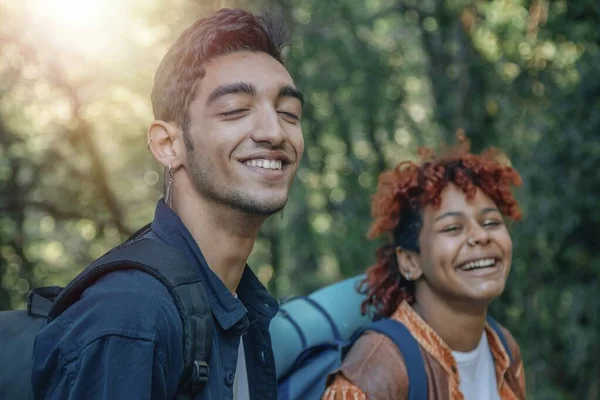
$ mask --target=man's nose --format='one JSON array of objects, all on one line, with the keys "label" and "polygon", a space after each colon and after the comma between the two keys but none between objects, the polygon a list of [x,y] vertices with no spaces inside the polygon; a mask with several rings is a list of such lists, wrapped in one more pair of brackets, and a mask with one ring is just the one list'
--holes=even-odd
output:
[{"label": "man's nose", "polygon": [[256,143],[266,142],[275,147],[283,143],[286,139],[286,131],[282,128],[281,119],[277,111],[274,107],[266,107],[257,114],[256,125],[252,132],[252,138]]}]

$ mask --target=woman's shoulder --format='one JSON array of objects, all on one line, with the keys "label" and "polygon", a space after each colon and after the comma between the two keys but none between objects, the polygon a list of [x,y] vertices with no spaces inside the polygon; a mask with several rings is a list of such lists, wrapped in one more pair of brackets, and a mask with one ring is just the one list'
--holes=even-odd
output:
[{"label": "woman's shoulder", "polygon": [[324,399],[344,399],[343,394],[356,394],[359,399],[363,395],[367,398],[386,399],[395,399],[402,398],[402,393],[406,393],[408,389],[408,378],[404,360],[398,348],[387,336],[376,332],[368,332],[358,339],[348,353],[339,369],[328,378],[328,390]]},{"label": "woman's shoulder", "polygon": [[525,374],[521,351],[521,350],[513,334],[505,327],[497,322],[497,328],[504,337],[504,340],[509,351],[510,357],[510,364],[507,368],[505,378],[508,385],[519,399],[526,399],[526,391]]},{"label": "woman's shoulder", "polygon": [[514,365],[518,364],[522,362],[521,350],[519,345],[517,341],[511,332],[503,325],[498,322],[495,322],[497,328],[500,332],[504,338],[506,345],[511,356],[511,364]]}]

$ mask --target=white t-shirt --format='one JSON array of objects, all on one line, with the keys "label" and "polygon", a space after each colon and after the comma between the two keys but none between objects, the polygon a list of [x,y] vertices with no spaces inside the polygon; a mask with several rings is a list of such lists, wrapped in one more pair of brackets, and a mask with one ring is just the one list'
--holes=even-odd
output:
[{"label": "white t-shirt", "polygon": [[489,346],[486,333],[484,332],[480,341],[476,348],[469,352],[459,352],[451,351],[457,363],[460,380],[460,389],[464,396],[465,400],[500,400],[495,372],[495,368],[493,358]]},{"label": "white t-shirt", "polygon": [[238,353],[236,369],[233,387],[233,400],[249,400],[249,388],[247,371],[244,348],[243,343],[243,337],[240,337],[240,344],[238,349]]}]

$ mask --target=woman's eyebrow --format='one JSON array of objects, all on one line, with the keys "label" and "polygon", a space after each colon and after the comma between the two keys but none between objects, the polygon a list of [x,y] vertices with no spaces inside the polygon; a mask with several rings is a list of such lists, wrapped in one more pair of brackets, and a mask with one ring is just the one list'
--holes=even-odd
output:
[{"label": "woman's eyebrow", "polygon": [[456,211],[451,211],[444,213],[437,217],[434,221],[435,222],[447,217],[459,217],[464,216],[464,213]]}]

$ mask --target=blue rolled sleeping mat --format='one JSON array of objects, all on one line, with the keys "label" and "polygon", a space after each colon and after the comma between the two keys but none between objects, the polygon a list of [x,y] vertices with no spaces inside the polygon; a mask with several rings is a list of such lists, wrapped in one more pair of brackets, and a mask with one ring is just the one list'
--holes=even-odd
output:
[{"label": "blue rolled sleeping mat", "polygon": [[270,329],[278,379],[286,374],[298,356],[305,349],[327,341],[342,340],[348,340],[361,327],[371,322],[371,318],[360,314],[361,305],[365,297],[356,291],[357,283],[364,279],[366,275],[362,274],[322,288],[307,296],[293,298],[281,304],[280,310],[271,322]]}]

